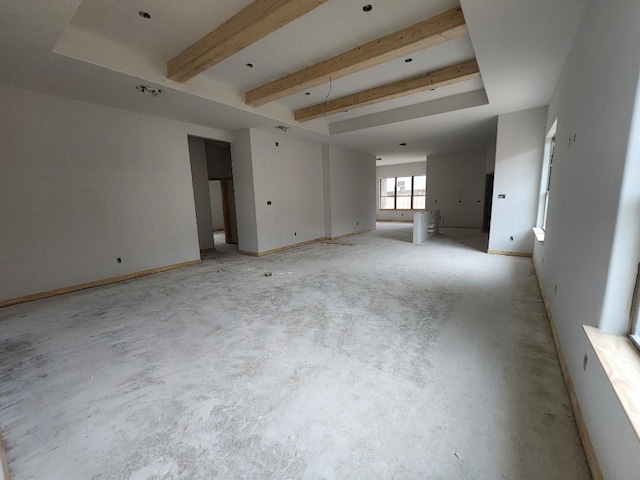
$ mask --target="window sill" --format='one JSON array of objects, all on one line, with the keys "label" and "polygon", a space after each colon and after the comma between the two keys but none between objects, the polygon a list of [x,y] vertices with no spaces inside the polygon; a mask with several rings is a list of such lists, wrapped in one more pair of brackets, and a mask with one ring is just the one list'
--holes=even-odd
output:
[{"label": "window sill", "polygon": [[533,231],[535,235],[537,240],[541,243],[544,243],[545,235],[545,230],[539,227],[533,227]]},{"label": "window sill", "polygon": [[586,334],[625,412],[638,438],[640,439],[640,353],[633,344],[630,339],[625,336],[605,333],[596,328],[589,326],[583,326]]}]

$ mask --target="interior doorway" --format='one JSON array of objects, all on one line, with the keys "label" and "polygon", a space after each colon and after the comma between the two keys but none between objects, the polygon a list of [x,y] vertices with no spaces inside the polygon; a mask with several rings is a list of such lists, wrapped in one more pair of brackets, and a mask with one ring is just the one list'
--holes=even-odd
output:
[{"label": "interior doorway", "polygon": [[[221,141],[188,136],[196,218],[199,246],[201,255],[217,250],[216,245],[222,243],[232,245],[237,248],[238,241],[235,200],[233,185],[233,175],[230,143]],[[216,235],[216,231],[225,231],[224,242],[219,241],[223,238]]]},{"label": "interior doorway", "polygon": [[[212,224],[215,243],[238,244],[237,228],[235,204],[235,199],[233,183],[233,178],[222,178],[220,179],[214,179],[209,181],[209,187],[211,203]],[[225,235],[217,235],[218,232],[223,232]]]},{"label": "interior doorway", "polygon": [[484,212],[483,219],[483,232],[489,232],[490,228],[491,220],[492,203],[493,195],[494,177],[494,173],[486,174],[485,187]]}]

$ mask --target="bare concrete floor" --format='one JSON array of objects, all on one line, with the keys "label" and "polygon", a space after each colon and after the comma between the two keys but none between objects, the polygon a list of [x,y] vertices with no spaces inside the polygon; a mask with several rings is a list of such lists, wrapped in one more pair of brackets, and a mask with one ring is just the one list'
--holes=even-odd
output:
[{"label": "bare concrete floor", "polygon": [[263,258],[239,256],[231,246],[208,256],[201,265],[12,307],[0,309],[0,421],[13,480],[164,479],[589,479],[589,475],[530,259],[486,255],[486,236],[477,231],[449,229],[422,245],[411,245],[411,225],[380,223],[377,231],[349,238],[356,246],[319,243]]}]

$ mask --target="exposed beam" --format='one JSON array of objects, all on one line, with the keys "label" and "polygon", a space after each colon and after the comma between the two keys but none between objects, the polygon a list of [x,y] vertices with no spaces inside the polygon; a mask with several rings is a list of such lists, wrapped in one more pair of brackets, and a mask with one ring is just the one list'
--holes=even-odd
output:
[{"label": "exposed beam", "polygon": [[167,75],[169,79],[179,82],[184,82],[248,46],[276,30],[326,2],[328,0],[256,0],[230,19],[169,61],[167,65]]},{"label": "exposed beam", "polygon": [[476,60],[472,59],[467,61],[405,79],[380,86],[301,109],[295,111],[295,120],[302,122],[337,113],[344,112],[357,108],[428,90],[433,90],[440,87],[457,83],[479,77],[480,73]]},{"label": "exposed beam", "polygon": [[327,82],[331,79],[336,79],[389,61],[467,34],[467,29],[461,8],[459,7],[436,16],[343,53],[324,61],[254,89],[245,93],[245,103],[255,107],[285,97]]}]

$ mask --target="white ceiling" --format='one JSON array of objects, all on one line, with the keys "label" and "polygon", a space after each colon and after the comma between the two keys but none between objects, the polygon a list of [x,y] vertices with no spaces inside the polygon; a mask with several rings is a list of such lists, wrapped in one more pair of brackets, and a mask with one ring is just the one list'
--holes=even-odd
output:
[{"label": "white ceiling", "polygon": [[[497,115],[548,104],[588,0],[461,0],[470,35],[409,55],[414,60],[408,64],[402,58],[308,90],[254,109],[244,104],[244,92],[342,52],[458,6],[457,0],[331,0],[183,84],[166,79],[166,62],[249,4],[252,0],[71,0],[3,0],[0,5],[0,81],[76,98],[230,131],[245,128],[271,129],[280,124],[292,126],[287,135],[348,146],[383,158],[383,163],[424,160],[428,154],[482,148],[495,142]],[[293,120],[293,110],[334,98],[466,60],[475,56],[479,63],[481,78],[301,123]],[[164,94],[156,99],[138,93],[134,87],[142,82],[164,89]],[[371,13],[361,11],[366,2],[374,6]],[[151,20],[138,16],[139,10],[150,12]]]}]

